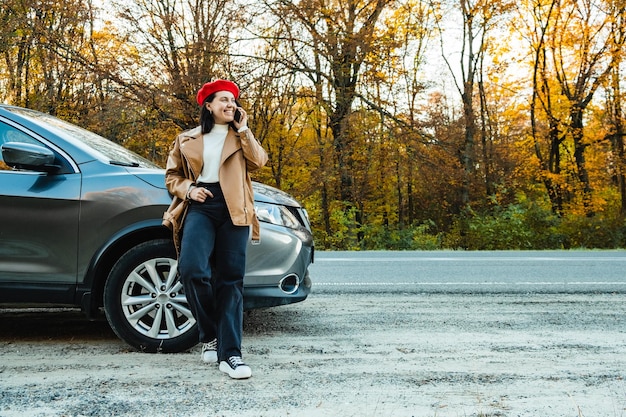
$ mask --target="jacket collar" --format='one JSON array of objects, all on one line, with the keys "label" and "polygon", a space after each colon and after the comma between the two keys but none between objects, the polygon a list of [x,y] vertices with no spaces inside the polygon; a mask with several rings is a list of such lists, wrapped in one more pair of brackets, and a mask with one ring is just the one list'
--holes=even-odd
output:
[{"label": "jacket collar", "polygon": [[[197,177],[200,173],[202,169],[202,158],[204,145],[204,141],[202,139],[203,135],[201,131],[201,127],[197,126],[183,134],[183,137],[188,139],[184,143],[185,152],[184,153],[187,157],[193,172]],[[233,154],[238,151],[241,147],[240,135],[231,128],[229,128],[222,152],[221,156],[220,165]]]}]

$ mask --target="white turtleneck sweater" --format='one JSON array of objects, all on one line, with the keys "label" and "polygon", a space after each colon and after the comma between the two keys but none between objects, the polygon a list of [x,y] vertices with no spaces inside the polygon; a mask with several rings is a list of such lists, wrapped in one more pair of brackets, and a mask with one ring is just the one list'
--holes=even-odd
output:
[{"label": "white turtleneck sweater", "polygon": [[198,178],[198,182],[207,183],[212,183],[219,182],[219,170],[221,157],[223,148],[229,127],[228,125],[223,125],[215,124],[210,132],[203,135],[203,166],[201,174]]}]

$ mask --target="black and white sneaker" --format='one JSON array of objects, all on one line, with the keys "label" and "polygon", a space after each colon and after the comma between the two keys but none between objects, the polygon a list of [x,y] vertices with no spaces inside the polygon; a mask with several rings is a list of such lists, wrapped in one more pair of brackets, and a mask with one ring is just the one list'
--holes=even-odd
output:
[{"label": "black and white sneaker", "polygon": [[208,363],[218,363],[217,348],[217,343],[218,345],[217,338],[209,342],[203,343],[201,357],[203,362]]},{"label": "black and white sneaker", "polygon": [[231,356],[225,361],[221,361],[219,366],[219,370],[223,372],[228,374],[231,378],[236,379],[243,379],[250,378],[252,373],[250,367],[244,363],[241,357],[237,356]]}]

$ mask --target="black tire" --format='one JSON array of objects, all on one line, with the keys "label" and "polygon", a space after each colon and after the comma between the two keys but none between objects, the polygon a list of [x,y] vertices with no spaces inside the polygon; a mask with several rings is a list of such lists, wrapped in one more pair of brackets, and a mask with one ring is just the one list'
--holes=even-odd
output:
[{"label": "black tire", "polygon": [[162,239],[149,241],[132,248],[119,259],[112,269],[104,286],[104,309],[109,324],[118,337],[138,350],[151,353],[159,352],[170,353],[188,350],[199,342],[196,323],[188,306],[186,298],[176,270],[177,263],[175,250],[171,241]]}]

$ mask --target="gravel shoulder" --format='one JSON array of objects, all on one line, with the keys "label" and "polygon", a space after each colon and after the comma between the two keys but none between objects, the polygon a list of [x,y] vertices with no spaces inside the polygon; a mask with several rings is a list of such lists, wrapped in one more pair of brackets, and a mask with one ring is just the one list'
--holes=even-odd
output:
[{"label": "gravel shoulder", "polygon": [[418,416],[422,417],[495,416],[567,416],[626,417],[626,294],[415,294],[314,292],[304,303],[250,312],[244,321],[244,358],[254,371],[251,380],[234,381],[199,360],[199,347],[182,354],[145,354],[134,351],[115,337],[104,319],[88,323],[77,310],[57,310],[49,312],[0,309],[0,417],[43,416],[303,416]]}]

